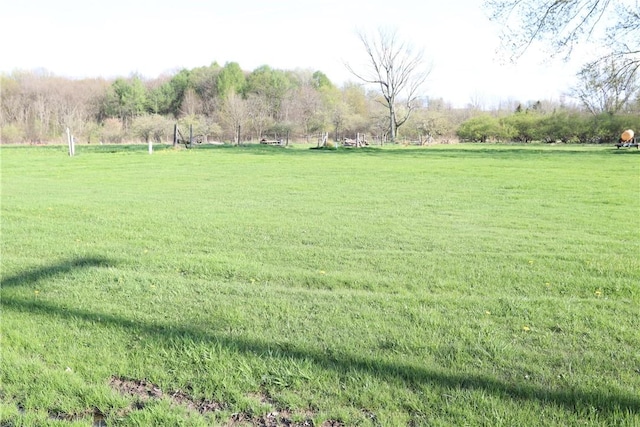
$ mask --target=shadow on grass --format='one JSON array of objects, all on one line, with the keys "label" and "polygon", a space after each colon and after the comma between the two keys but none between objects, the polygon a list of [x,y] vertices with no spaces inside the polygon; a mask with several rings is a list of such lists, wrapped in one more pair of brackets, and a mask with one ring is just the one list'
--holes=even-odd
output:
[{"label": "shadow on grass", "polygon": [[102,257],[82,257],[50,266],[29,270],[17,275],[8,277],[2,277],[0,281],[0,288],[23,286],[27,285],[55,276],[67,273],[79,269],[95,267],[104,267],[112,265],[114,263]]},{"label": "shadow on grass", "polygon": [[376,156],[394,158],[409,157],[479,158],[510,159],[525,159],[544,156],[552,157],[569,156],[593,156],[629,154],[640,154],[640,150],[618,149],[611,145],[606,144],[598,145],[566,145],[556,146],[544,144],[494,144],[464,143],[462,144],[423,146],[411,146],[393,145],[379,146],[373,145],[365,147],[340,147],[336,149],[318,149],[314,146],[304,148],[292,146],[275,146],[256,144],[215,146],[211,145],[196,146],[193,150],[223,150],[227,152],[246,153],[258,155],[317,156]]},{"label": "shadow on grass", "polygon": [[[333,370],[345,375],[355,370],[389,380],[399,380],[409,385],[422,385],[427,384],[448,389],[476,390],[515,400],[533,400],[565,407],[569,410],[589,410],[594,407],[598,412],[606,414],[618,411],[629,413],[640,413],[640,397],[606,390],[586,391],[578,389],[550,390],[528,383],[512,383],[481,375],[456,374],[425,369],[419,366],[387,362],[345,354],[328,354],[322,351],[315,351],[290,345],[285,348],[257,340],[227,337],[206,331],[181,325],[136,321],[111,314],[57,306],[40,300],[2,296],[2,309],[75,320],[80,320],[112,326],[117,328],[134,330],[136,334],[144,333],[166,345],[170,345],[173,340],[186,339],[197,342],[212,342],[241,353],[287,359],[293,358],[312,362],[325,369]],[[64,274],[78,268],[88,268],[114,264],[103,258],[81,258],[2,279],[2,286],[28,285],[58,274]]]},{"label": "shadow on grass", "polygon": [[619,155],[640,155],[640,149],[636,149],[630,148],[632,149],[626,149],[612,150],[612,154]]},{"label": "shadow on grass", "polygon": [[[319,149],[313,144],[302,146],[293,144],[288,146],[267,145],[254,143],[235,145],[230,144],[218,145],[204,143],[194,145],[191,149],[186,149],[181,144],[177,149],[192,152],[201,151],[205,152],[222,151],[229,153],[264,155],[307,156],[321,156],[325,155],[340,156],[365,156],[412,157],[416,156],[433,157],[504,158],[508,159],[541,156],[573,156],[628,155],[640,154],[640,149],[616,149],[612,144],[590,145],[560,145],[512,143],[494,144],[472,143],[450,144],[426,146],[408,146],[388,144],[384,146],[372,145],[365,147],[340,147],[336,149]],[[136,153],[147,154],[148,148],[146,144],[114,144],[104,145],[81,146],[83,151],[96,153]],[[176,150],[171,144],[154,144],[154,151]],[[60,150],[63,148],[53,147]]]}]

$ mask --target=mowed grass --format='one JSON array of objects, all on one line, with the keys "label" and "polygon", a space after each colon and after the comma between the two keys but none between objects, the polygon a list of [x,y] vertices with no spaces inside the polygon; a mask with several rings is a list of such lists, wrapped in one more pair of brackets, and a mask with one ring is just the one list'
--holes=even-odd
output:
[{"label": "mowed grass", "polygon": [[190,151],[160,147],[150,156],[144,146],[80,146],[74,159],[67,157],[65,147],[2,147],[2,247],[0,421],[3,425],[268,425],[495,426],[640,425],[640,152],[601,146],[454,145],[423,148],[392,147],[329,151],[274,147],[199,147]]}]

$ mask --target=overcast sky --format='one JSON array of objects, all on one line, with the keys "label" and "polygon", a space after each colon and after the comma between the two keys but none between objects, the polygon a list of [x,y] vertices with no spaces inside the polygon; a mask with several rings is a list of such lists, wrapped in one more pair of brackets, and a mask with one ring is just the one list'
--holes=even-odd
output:
[{"label": "overcast sky", "polygon": [[396,30],[400,38],[411,43],[417,49],[424,49],[425,57],[434,66],[425,88],[425,95],[433,98],[440,97],[456,106],[464,106],[474,100],[490,105],[502,100],[534,101],[540,99],[557,101],[574,81],[575,74],[584,60],[577,58],[568,63],[558,60],[544,61],[550,54],[534,47],[515,65],[504,63],[496,53],[499,46],[499,27],[489,21],[480,0],[236,0],[101,0],[0,0],[2,8],[0,72],[43,68],[59,76],[72,77],[125,77],[135,73],[151,78],[180,69],[236,62],[245,70],[250,71],[265,64],[278,69],[306,69],[323,71],[336,85],[355,79],[343,66],[346,61],[356,68],[363,63],[363,48],[356,35],[357,29],[371,35],[382,26]]}]

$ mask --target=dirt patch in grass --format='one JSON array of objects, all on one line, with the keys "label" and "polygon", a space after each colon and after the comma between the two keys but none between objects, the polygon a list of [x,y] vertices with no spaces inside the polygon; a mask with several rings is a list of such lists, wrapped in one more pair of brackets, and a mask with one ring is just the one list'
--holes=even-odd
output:
[{"label": "dirt patch in grass", "polygon": [[[229,407],[224,403],[211,400],[197,399],[180,390],[169,392],[165,392],[158,386],[146,380],[140,380],[112,377],[109,384],[115,390],[124,395],[129,395],[136,398],[136,402],[130,411],[142,409],[149,400],[168,398],[172,403],[185,407],[190,410],[203,414],[225,410]],[[307,412],[301,417],[288,410],[276,410],[263,415],[250,414],[242,412],[232,414],[226,425],[230,427],[249,424],[258,427],[314,427],[313,412]],[[261,393],[249,395],[253,398],[264,404],[275,406],[275,402],[267,396]],[[342,423],[333,420],[329,420],[322,423],[319,427],[343,427]],[[294,418],[304,418],[304,421],[294,421]]]},{"label": "dirt patch in grass", "polygon": [[79,413],[69,413],[58,411],[48,411],[48,415],[49,419],[57,421],[73,422],[78,421],[93,416],[95,412],[91,410],[87,410]]},{"label": "dirt patch in grass", "polygon": [[[104,414],[98,409],[93,410],[87,410],[77,413],[70,413],[58,411],[48,411],[48,418],[53,421],[72,422],[76,422],[88,419],[92,419],[92,427],[107,427]],[[23,415],[25,411],[19,405],[18,410]],[[13,425],[12,423],[7,425]]]},{"label": "dirt patch in grass", "polygon": [[[288,411],[276,411],[260,416],[249,416],[248,414],[242,413],[234,414],[229,421],[227,426],[231,427],[250,424],[251,426],[260,427],[315,427],[316,425],[310,417],[302,421],[293,421],[292,413]],[[343,427],[344,425],[338,421],[328,420],[319,425],[318,427]]]},{"label": "dirt patch in grass", "polygon": [[142,401],[146,401],[152,398],[156,398],[160,399],[164,397],[164,394],[160,388],[145,380],[131,380],[114,377],[110,381],[110,386],[123,395],[130,395],[136,397]]},{"label": "dirt patch in grass", "polygon": [[142,404],[140,410],[149,399],[161,399],[165,398],[169,399],[175,404],[185,407],[190,410],[196,411],[202,414],[224,410],[226,406],[225,404],[211,400],[201,400],[193,398],[183,391],[179,390],[167,393],[163,392],[160,387],[146,380],[136,380],[113,377],[110,381],[110,386],[115,390],[124,395],[128,395],[136,397],[138,402]]}]

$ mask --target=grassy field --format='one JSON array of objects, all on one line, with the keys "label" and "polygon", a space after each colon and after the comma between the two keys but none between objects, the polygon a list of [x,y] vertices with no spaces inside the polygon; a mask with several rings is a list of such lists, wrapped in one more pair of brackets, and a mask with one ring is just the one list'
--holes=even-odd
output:
[{"label": "grassy field", "polygon": [[0,425],[143,426],[147,425],[292,426],[521,426],[640,426],[640,151],[597,146],[452,145],[423,148],[393,147],[328,151],[294,147],[200,147],[190,150],[159,147],[149,156],[146,146],[80,146],[72,159],[63,147],[1,147],[2,316],[1,320]]}]

